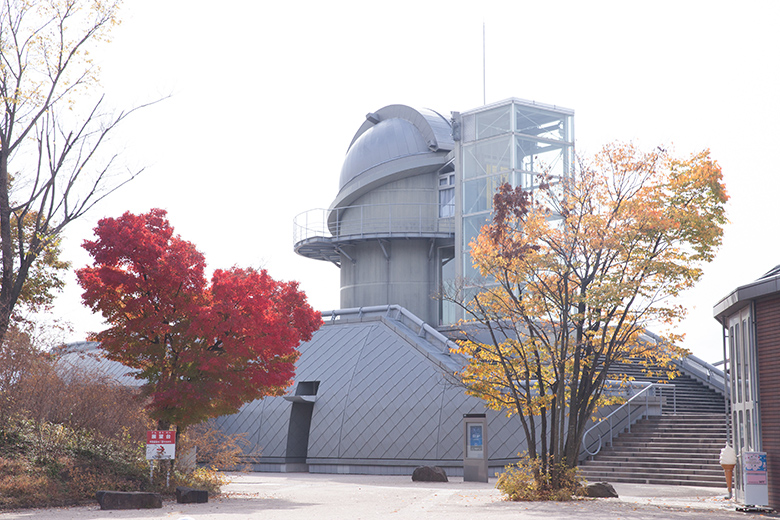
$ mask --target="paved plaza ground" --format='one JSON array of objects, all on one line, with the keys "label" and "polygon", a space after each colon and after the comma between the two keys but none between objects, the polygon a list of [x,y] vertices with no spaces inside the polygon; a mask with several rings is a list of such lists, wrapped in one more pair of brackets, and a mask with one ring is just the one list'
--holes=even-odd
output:
[{"label": "paved plaza ground", "polygon": [[414,483],[408,476],[388,476],[246,473],[233,475],[233,482],[225,488],[223,497],[211,498],[208,504],[178,504],[174,501],[166,501],[162,509],[148,510],[101,511],[97,505],[0,513],[0,520],[22,519],[49,520],[119,520],[124,519],[217,520],[268,519],[278,520],[359,519],[427,519],[437,520],[506,519],[583,519],[587,520],[682,519],[712,519],[780,517],[776,515],[735,512],[735,503],[724,499],[725,490],[708,488],[627,484],[615,484],[620,499],[589,499],[562,503],[546,502],[525,503],[504,501],[494,486],[494,480],[487,484],[463,482],[461,478],[453,478],[447,483]]}]

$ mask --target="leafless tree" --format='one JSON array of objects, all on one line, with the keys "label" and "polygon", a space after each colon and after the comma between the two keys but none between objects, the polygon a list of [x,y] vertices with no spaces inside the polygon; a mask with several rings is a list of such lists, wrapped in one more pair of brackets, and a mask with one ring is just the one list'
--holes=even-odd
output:
[{"label": "leafless tree", "polygon": [[0,279],[0,344],[9,327],[15,308],[30,290],[45,292],[47,287],[29,289],[35,278],[31,274],[47,253],[56,248],[63,229],[108,195],[134,178],[141,171],[119,170],[116,154],[101,153],[110,134],[131,114],[146,105],[113,113],[105,109],[103,96],[98,94],[98,67],[92,63],[89,53],[95,45],[106,41],[112,27],[117,24],[118,0],[0,0],[0,101],[3,111],[0,121],[0,255],[2,272]]}]

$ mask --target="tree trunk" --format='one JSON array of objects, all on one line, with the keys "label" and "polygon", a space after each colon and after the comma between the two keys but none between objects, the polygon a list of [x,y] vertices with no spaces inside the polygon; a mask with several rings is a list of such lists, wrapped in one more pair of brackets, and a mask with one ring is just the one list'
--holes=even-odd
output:
[{"label": "tree trunk", "polygon": [[9,193],[8,157],[6,139],[4,137],[0,154],[0,256],[2,256],[2,275],[0,279],[0,345],[2,345],[4,338],[10,324],[10,318],[13,305],[12,289],[14,284],[13,265],[14,260],[11,227],[11,215]]}]

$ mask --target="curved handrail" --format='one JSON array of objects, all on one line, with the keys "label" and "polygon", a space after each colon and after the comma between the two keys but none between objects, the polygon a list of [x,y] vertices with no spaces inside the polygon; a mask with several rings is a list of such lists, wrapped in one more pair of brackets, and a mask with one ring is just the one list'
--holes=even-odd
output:
[{"label": "curved handrail", "polygon": [[[583,449],[591,456],[597,455],[602,447],[604,434],[599,435],[597,448],[592,453],[585,440],[591,432],[602,425],[606,421],[608,421],[609,429],[609,442],[614,438],[613,429],[613,417],[620,423],[625,419],[627,422],[627,429],[630,433],[631,425],[631,404],[643,397],[645,403],[637,405],[640,407],[644,406],[645,410],[644,415],[647,416],[647,412],[650,404],[649,399],[651,391],[656,388],[663,389],[671,388],[673,392],[673,410],[676,414],[676,392],[675,385],[671,384],[667,384],[649,383],[649,384],[608,415],[602,418],[594,425],[583,433],[582,443]],[[618,414],[623,412],[624,407],[626,412],[623,417],[617,418]]]},{"label": "curved handrail", "polygon": [[332,209],[319,208],[306,211],[296,216],[293,222],[293,242],[296,244],[315,237],[332,239],[349,238],[380,234],[387,235],[425,234],[438,233],[454,234],[454,220],[450,218],[443,218],[439,216],[440,205],[435,203],[389,203],[343,207]]}]

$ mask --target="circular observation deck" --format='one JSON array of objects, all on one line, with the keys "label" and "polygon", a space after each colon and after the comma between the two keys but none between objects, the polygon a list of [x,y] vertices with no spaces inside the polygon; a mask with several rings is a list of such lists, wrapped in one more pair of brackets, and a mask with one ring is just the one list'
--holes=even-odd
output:
[{"label": "circular observation deck", "polygon": [[454,218],[438,218],[439,204],[374,204],[373,205],[351,206],[333,209],[316,209],[307,211],[296,216],[294,220],[294,251],[304,257],[339,263],[343,253],[342,246],[372,240],[405,238],[454,239]]},{"label": "circular observation deck", "polygon": [[[454,147],[449,120],[433,110],[412,108],[404,105],[389,105],[369,114],[352,139],[344,160],[339,181],[339,191],[330,209],[315,209],[299,214],[294,221],[294,251],[305,257],[333,262],[338,265],[344,257],[354,261],[341,247],[373,240],[425,238],[432,239],[454,239],[454,219],[439,217],[440,206],[433,203],[437,198],[435,182],[422,182],[413,180],[436,174],[448,161],[448,156]],[[399,182],[407,183],[404,191],[386,187]],[[365,203],[374,199],[379,203]]]}]

